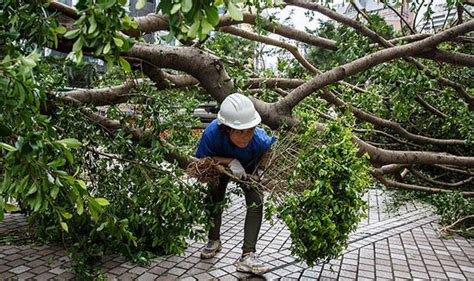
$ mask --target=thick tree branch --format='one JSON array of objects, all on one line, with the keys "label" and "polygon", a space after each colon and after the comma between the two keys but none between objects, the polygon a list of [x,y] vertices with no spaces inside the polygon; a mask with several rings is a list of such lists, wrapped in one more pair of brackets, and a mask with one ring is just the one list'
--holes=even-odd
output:
[{"label": "thick tree branch", "polygon": [[55,0],[51,1],[50,0],[48,8],[60,13],[73,19],[79,19],[79,16],[76,9],[70,6],[57,1],[53,1]]},{"label": "thick tree branch", "polygon": [[55,92],[56,95],[60,96],[67,96],[86,104],[91,104],[97,106],[110,105],[123,103],[130,99],[131,95],[128,95],[132,88],[137,86],[144,81],[140,79],[135,81],[129,80],[123,84],[119,86],[97,89],[89,89],[77,90],[65,92]]},{"label": "thick tree branch", "polygon": [[377,173],[381,175],[394,174],[400,174],[401,171],[410,166],[406,164],[388,164],[390,165],[385,165],[379,168],[373,169],[378,172]]},{"label": "thick tree branch", "polygon": [[[388,40],[387,41],[395,45],[399,43],[405,42],[409,43],[421,40],[427,38],[431,36],[431,34],[421,33],[417,34],[415,34],[404,36],[399,37]],[[448,41],[466,43],[474,43],[474,39],[473,37],[465,36],[458,36]],[[373,43],[369,45],[369,47],[374,48],[381,45],[378,43]]]},{"label": "thick tree branch", "polygon": [[[437,79],[440,84],[449,86],[456,90],[469,106],[470,109],[474,110],[474,98],[467,93],[462,85],[445,78],[439,77],[428,68],[410,56],[415,55],[421,51],[430,47],[434,47],[441,42],[449,40],[459,35],[472,31],[473,20],[458,26],[468,27],[454,36],[446,33],[447,30],[455,31],[456,26],[432,36],[432,38],[439,38],[444,36],[437,37],[438,35],[443,34],[448,37],[443,39],[432,45],[425,44],[417,45],[412,45],[413,43],[408,44],[404,46],[416,47],[416,52],[410,52],[408,47],[407,50],[407,55],[401,56],[408,62],[413,64],[431,78]],[[361,23],[353,19],[337,13],[321,5],[305,1],[293,0],[286,0],[286,4],[294,5],[303,8],[319,12],[337,21],[353,28],[369,38],[373,41],[387,48],[394,47],[394,45]],[[426,38],[418,42],[423,42],[427,43]]]},{"label": "thick tree branch", "polygon": [[[330,84],[336,82],[345,78],[361,72],[374,66],[393,59],[410,56],[419,52],[427,48],[433,47],[442,42],[459,35],[474,30],[474,20],[472,20],[449,29],[417,42],[407,44],[402,46],[398,46],[376,52],[351,62],[338,67],[319,75],[292,91],[291,94],[279,102],[279,106],[290,108],[294,107],[302,100],[313,92]],[[465,93],[469,101],[474,105],[474,98]]]},{"label": "thick tree branch", "polygon": [[300,79],[284,78],[252,78],[248,80],[247,85],[249,89],[266,87],[268,88],[272,88],[277,87],[283,89],[294,89],[302,85],[308,81]]},{"label": "thick tree branch", "polygon": [[[270,32],[278,34],[284,37],[306,43],[312,45],[332,50],[337,50],[335,41],[313,35],[306,32],[295,29],[291,27],[263,19],[263,23],[262,28]],[[140,17],[135,17],[134,19],[139,25],[138,29],[135,29],[124,31],[125,34],[133,37],[137,37],[141,34],[151,33],[156,31],[169,30],[169,22],[167,16],[154,14],[153,13]],[[218,24],[216,28],[244,23],[256,25],[258,15],[247,13],[243,13],[243,21],[235,21],[229,16],[221,16]],[[51,4],[52,8],[74,19],[78,18],[77,11],[71,7],[56,1],[52,1]]]},{"label": "thick tree branch", "polygon": [[422,53],[417,55],[419,57],[433,60],[452,64],[457,65],[470,67],[474,67],[474,55],[472,55],[461,53],[449,52],[442,50],[436,49],[434,50]]},{"label": "thick tree branch", "polygon": [[199,84],[199,81],[195,78],[189,75],[176,75],[168,73],[153,65],[144,61],[143,61],[142,65],[142,69],[145,74],[154,82],[158,90],[170,88],[184,88],[194,86]]},{"label": "thick tree branch", "polygon": [[474,157],[455,156],[449,154],[424,151],[402,151],[388,150],[377,148],[363,141],[356,137],[352,137],[352,141],[358,145],[361,152],[369,154],[371,162],[377,165],[396,164],[424,164],[428,165],[441,164],[452,165],[462,167],[474,167]]},{"label": "thick tree branch", "polygon": [[169,68],[185,72],[191,75],[198,80],[201,86],[214,98],[220,102],[232,91],[233,85],[232,81],[225,70],[223,64],[218,57],[209,54],[199,49],[191,47],[177,47],[162,45],[154,45],[143,43],[135,43],[135,45],[123,54],[128,56],[140,59],[150,64],[160,68]]}]

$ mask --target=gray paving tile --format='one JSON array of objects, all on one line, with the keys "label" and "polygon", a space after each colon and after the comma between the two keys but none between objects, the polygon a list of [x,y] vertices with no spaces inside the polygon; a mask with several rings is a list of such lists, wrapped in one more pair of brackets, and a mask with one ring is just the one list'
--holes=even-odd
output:
[{"label": "gray paving tile", "polygon": [[26,271],[30,270],[30,268],[26,266],[22,265],[20,266],[19,266],[9,269],[8,271],[13,273],[16,274],[20,274]]},{"label": "gray paving tile", "polygon": [[138,281],[149,281],[154,280],[159,277],[158,276],[154,274],[146,272],[147,273],[144,273],[137,278]]}]

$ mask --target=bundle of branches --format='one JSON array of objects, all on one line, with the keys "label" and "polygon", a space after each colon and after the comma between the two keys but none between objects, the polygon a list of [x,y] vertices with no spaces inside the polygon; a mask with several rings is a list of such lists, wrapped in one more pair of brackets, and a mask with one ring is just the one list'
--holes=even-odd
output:
[{"label": "bundle of branches", "polygon": [[218,183],[221,173],[225,169],[221,166],[214,160],[210,157],[204,157],[206,158],[197,159],[189,164],[186,170],[186,174],[193,178],[197,179],[199,182],[214,185]]}]

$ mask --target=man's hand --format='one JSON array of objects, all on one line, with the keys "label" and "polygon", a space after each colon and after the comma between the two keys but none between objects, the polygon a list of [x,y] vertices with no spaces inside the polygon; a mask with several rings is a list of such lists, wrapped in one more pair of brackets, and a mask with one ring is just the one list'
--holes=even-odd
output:
[{"label": "man's hand", "polygon": [[238,159],[233,159],[228,165],[230,169],[232,172],[232,174],[240,179],[242,179],[246,177],[246,173],[245,170],[242,165]]}]

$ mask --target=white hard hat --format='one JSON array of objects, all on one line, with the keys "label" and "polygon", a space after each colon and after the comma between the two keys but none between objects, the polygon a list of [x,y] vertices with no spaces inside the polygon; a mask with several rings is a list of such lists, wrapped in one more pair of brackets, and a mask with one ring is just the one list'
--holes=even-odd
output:
[{"label": "white hard hat", "polygon": [[251,100],[247,97],[243,95],[238,93],[234,93],[226,97],[222,103],[219,110],[218,115],[218,120],[219,124],[223,124],[235,129],[239,130],[251,128],[257,126],[261,122],[261,118],[259,114],[256,110]]}]

